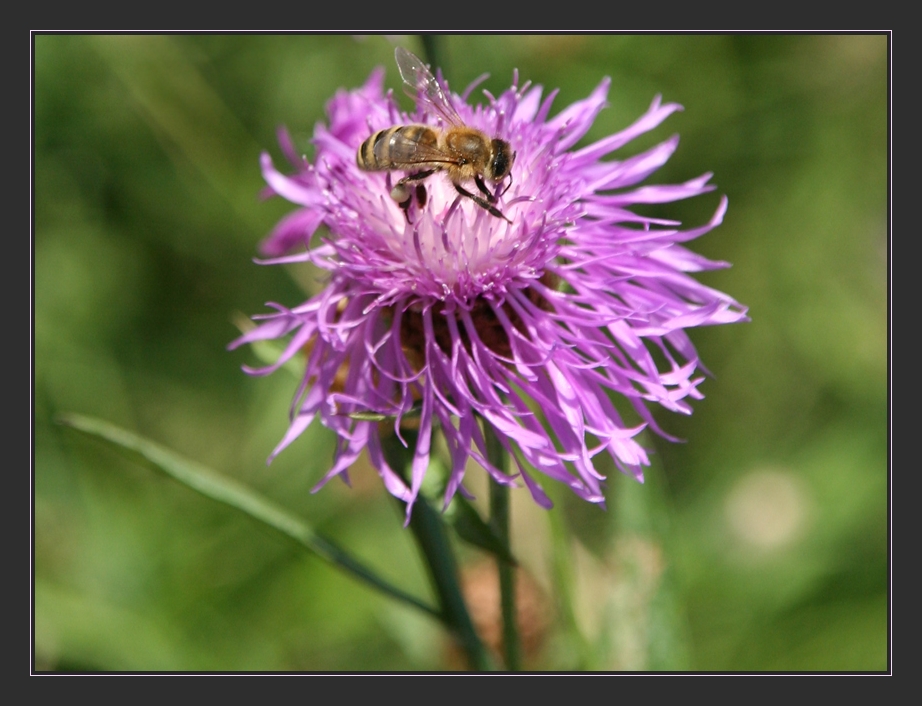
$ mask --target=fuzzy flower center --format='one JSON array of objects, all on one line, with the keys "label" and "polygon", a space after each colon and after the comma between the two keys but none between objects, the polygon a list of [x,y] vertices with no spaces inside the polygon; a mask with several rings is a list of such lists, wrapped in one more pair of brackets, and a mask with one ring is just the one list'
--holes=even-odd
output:
[{"label": "fuzzy flower center", "polygon": [[[484,297],[474,299],[468,310],[469,316],[468,320],[473,327],[473,334],[487,349],[506,361],[512,357],[511,335],[516,334],[530,340],[530,334],[519,312],[507,302],[498,305]],[[464,321],[458,315],[456,307],[441,304],[434,309],[432,332],[439,349],[449,357],[452,353],[452,348],[457,338],[468,354],[472,354],[471,335]],[[421,361],[427,338],[424,317],[417,306],[406,311],[401,318],[400,333],[402,346],[411,361]],[[523,291],[525,297],[540,310],[549,312],[553,310],[552,304],[534,287],[526,286]],[[548,288],[555,289],[558,277],[547,271],[539,280]]]}]

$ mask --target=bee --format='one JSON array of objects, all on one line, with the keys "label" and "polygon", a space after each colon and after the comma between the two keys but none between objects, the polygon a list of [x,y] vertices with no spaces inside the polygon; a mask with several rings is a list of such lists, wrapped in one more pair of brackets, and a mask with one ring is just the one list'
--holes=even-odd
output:
[{"label": "bee", "polygon": [[[429,68],[416,55],[401,47],[395,49],[396,62],[408,94],[415,99],[420,107],[429,109],[444,122],[445,128],[416,124],[395,126],[376,132],[363,142],[356,154],[357,165],[364,171],[409,171],[392,188],[391,197],[407,211],[414,196],[421,207],[425,205],[427,191],[421,182],[437,172],[444,172],[460,195],[470,199],[494,216],[511,222],[495,205],[498,197],[488,189],[486,182],[499,183],[510,175],[515,156],[508,142],[488,135],[464,123]],[[477,193],[467,189],[462,183],[472,181],[477,186]]]}]

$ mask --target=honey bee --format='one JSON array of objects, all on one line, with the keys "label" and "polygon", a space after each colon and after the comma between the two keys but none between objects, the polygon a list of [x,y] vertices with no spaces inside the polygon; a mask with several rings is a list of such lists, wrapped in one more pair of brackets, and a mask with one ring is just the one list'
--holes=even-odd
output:
[{"label": "honey bee", "polygon": [[[421,207],[425,205],[427,191],[421,182],[436,172],[444,172],[460,195],[470,199],[494,216],[512,222],[494,205],[498,198],[488,188],[485,182],[499,183],[509,175],[516,155],[506,141],[490,136],[464,123],[429,68],[416,55],[401,47],[395,49],[395,58],[407,92],[423,108],[428,108],[446,124],[444,128],[416,124],[395,126],[376,132],[363,142],[356,154],[357,166],[366,171],[409,171],[392,187],[391,196],[406,212],[414,196]],[[479,194],[469,190],[461,184],[474,181]]]}]

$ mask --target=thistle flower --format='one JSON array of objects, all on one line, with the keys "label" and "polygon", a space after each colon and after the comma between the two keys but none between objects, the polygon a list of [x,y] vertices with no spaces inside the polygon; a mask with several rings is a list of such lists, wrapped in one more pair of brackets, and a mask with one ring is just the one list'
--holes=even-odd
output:
[{"label": "thistle flower", "polygon": [[[294,441],[316,417],[339,436],[333,465],[316,488],[338,475],[348,482],[348,468],[365,449],[389,492],[406,502],[408,518],[433,452],[433,433],[441,429],[450,459],[444,503],[461,491],[468,458],[475,460],[499,483],[517,485],[519,477],[540,506],[551,507],[534,471],[565,484],[586,501],[603,504],[603,477],[592,459],[606,451],[619,469],[641,481],[648,456],[635,437],[645,426],[671,439],[654,421],[649,403],[689,415],[704,371],[685,328],[746,320],[746,309],[731,297],[697,282],[689,273],[728,266],[696,255],[682,245],[720,224],[728,204],[724,197],[706,225],[682,231],[679,223],[632,213],[632,205],[675,201],[712,191],[709,173],[681,184],[637,186],[667,161],[679,142],[677,136],[627,160],[604,159],[682,108],[655,98],[646,113],[627,129],[575,150],[605,103],[610,80],[605,79],[590,95],[550,118],[555,91],[543,98],[541,87],[518,84],[474,107],[466,102],[472,88],[450,99],[465,124],[507,141],[516,154],[510,181],[494,192],[504,219],[459,194],[443,173],[424,179],[425,203],[398,204],[390,192],[403,173],[362,171],[356,163],[357,148],[372,134],[395,125],[419,124],[442,128],[444,122],[420,101],[414,114],[406,114],[383,88],[383,70],[377,69],[360,90],[338,92],[327,106],[328,124],[316,125],[313,162],[299,155],[286,132],[280,132],[280,145],[296,171],[286,176],[263,154],[261,166],[270,191],[299,206],[261,244],[268,263],[311,262],[329,272],[325,290],[294,309],[270,302],[275,312],[254,317],[262,322],[230,345],[291,336],[277,364],[247,372],[266,375],[303,350],[307,367],[290,409],[290,427],[269,460]],[[383,434],[398,434],[411,415],[418,429],[409,479],[388,465],[382,447]],[[483,427],[488,424],[517,464],[512,476],[489,463]],[[612,393],[628,401],[642,421],[629,427],[612,403]]]}]

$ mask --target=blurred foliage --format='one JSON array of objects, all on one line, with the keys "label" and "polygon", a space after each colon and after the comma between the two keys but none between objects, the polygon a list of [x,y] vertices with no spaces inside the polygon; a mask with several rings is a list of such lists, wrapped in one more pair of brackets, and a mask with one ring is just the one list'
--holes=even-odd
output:
[{"label": "blurred foliage", "polygon": [[[283,371],[267,378],[248,378],[239,365],[256,361],[252,351],[225,352],[242,314],[260,313],[268,300],[294,305],[318,284],[309,272],[252,264],[258,242],[290,207],[280,200],[260,201],[259,153],[267,149],[279,162],[275,128],[286,124],[303,151],[335,90],[359,86],[379,64],[395,89],[394,41],[423,54],[417,37],[208,35],[34,36],[34,600],[36,668],[56,670],[426,670],[458,667],[436,623],[392,602],[235,513],[52,421],[56,413],[77,412],[111,421],[238,480],[288,508],[410,593],[432,596],[411,538],[371,468],[356,468],[351,489],[338,481],[310,494],[331,460],[333,438],[314,427],[267,468],[265,460],[285,429],[295,379]],[[559,89],[556,110],[587,95],[605,75],[613,78],[609,102],[586,141],[612,133],[638,117],[657,93],[686,109],[624,151],[627,156],[676,132],[683,138],[675,157],[650,181],[679,182],[713,170],[719,193],[656,210],[690,224],[704,223],[724,192],[731,203],[725,223],[691,247],[734,266],[700,278],[750,306],[751,323],[690,332],[711,373],[692,417],[658,414],[661,425],[688,443],[675,444],[647,435],[655,462],[643,486],[613,471],[604,512],[544,483],[558,506],[550,514],[534,507],[524,490],[513,495],[513,550],[536,585],[542,630],[525,666],[533,669],[882,670],[888,666],[888,524],[887,309],[888,41],[885,35],[740,35],[449,36],[438,42],[445,73],[457,91],[487,70],[486,90],[502,92],[517,67],[520,79]],[[484,555],[462,547],[462,558],[474,566]]]}]

